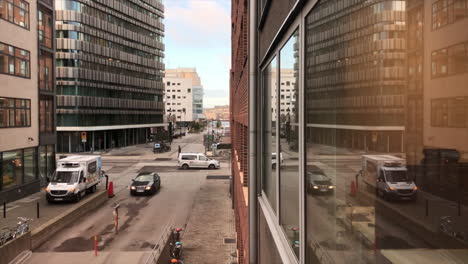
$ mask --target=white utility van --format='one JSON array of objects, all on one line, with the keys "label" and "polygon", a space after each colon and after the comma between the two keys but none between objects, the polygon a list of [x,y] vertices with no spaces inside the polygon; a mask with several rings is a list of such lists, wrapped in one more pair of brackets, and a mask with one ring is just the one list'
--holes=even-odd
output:
[{"label": "white utility van", "polygon": [[57,161],[57,169],[51,178],[46,190],[46,197],[48,202],[71,200],[77,202],[88,192],[94,192],[96,189],[102,175],[101,166],[102,168],[101,156],[95,155],[85,156],[70,156]]},{"label": "white utility van", "polygon": [[179,167],[183,169],[196,168],[206,168],[211,169],[220,168],[220,162],[216,160],[208,158],[204,154],[200,153],[180,153],[178,159],[178,163]]},{"label": "white utility van", "polygon": [[[273,154],[272,152],[272,169],[276,169],[277,165],[277,155],[275,151]],[[280,165],[283,164],[284,158],[283,160],[283,155],[284,154],[280,153],[280,157],[279,161]]]},{"label": "white utility van", "polygon": [[361,174],[365,183],[370,187],[375,190],[376,196],[380,196],[385,199],[395,198],[398,199],[416,199],[418,189],[413,180],[408,176],[407,169],[405,165],[405,160],[391,155],[362,155],[362,167]]}]

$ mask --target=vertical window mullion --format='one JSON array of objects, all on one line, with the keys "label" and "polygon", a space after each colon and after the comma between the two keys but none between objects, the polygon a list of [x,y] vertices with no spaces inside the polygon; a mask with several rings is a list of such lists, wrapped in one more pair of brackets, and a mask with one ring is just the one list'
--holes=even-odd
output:
[{"label": "vertical window mullion", "polygon": [[276,89],[275,93],[276,98],[275,129],[275,141],[276,146],[275,150],[276,154],[276,171],[275,169],[276,177],[276,202],[275,206],[277,214],[276,215],[276,222],[279,226],[280,222],[280,182],[280,168],[281,164],[280,139],[279,131],[280,103],[280,66],[281,60],[279,51],[277,51],[276,54],[277,61],[276,66],[276,85],[275,83]]}]

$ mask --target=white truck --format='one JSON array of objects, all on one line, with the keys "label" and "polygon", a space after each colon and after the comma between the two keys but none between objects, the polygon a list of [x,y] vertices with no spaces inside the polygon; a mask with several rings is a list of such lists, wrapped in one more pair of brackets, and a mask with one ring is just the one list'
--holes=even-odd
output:
[{"label": "white truck", "polygon": [[362,165],[361,176],[363,177],[363,181],[373,190],[375,190],[376,196],[381,197],[386,200],[393,199],[407,199],[416,200],[418,188],[413,181],[408,175],[404,159],[389,155],[362,155]]},{"label": "white truck", "polygon": [[102,174],[102,165],[101,156],[97,155],[89,155],[85,156],[70,156],[57,161],[57,168],[50,181],[46,189],[46,198],[48,202],[71,200],[77,202],[88,192],[92,193],[92,192],[96,191],[97,185],[100,181]]}]

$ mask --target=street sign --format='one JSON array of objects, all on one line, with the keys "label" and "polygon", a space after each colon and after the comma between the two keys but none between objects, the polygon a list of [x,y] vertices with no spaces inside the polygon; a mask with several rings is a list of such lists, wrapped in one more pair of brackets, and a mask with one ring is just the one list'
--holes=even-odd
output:
[{"label": "street sign", "polygon": [[154,148],[160,148],[160,144],[159,143],[155,143],[154,146]]},{"label": "street sign", "polygon": [[87,132],[81,132],[81,141],[82,143],[86,143],[87,141]]}]

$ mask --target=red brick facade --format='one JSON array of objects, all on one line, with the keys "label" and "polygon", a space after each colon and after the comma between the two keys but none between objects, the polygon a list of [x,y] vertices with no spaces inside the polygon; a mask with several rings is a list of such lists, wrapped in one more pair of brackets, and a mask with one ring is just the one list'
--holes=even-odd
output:
[{"label": "red brick facade", "polygon": [[248,79],[249,72],[248,63],[248,0],[232,0],[232,13],[231,17],[232,21],[232,60],[230,78],[230,111],[231,131],[232,153],[232,172],[234,184],[234,202],[236,219],[237,241],[239,264],[248,264],[248,258],[248,194],[247,190],[248,154]]}]

